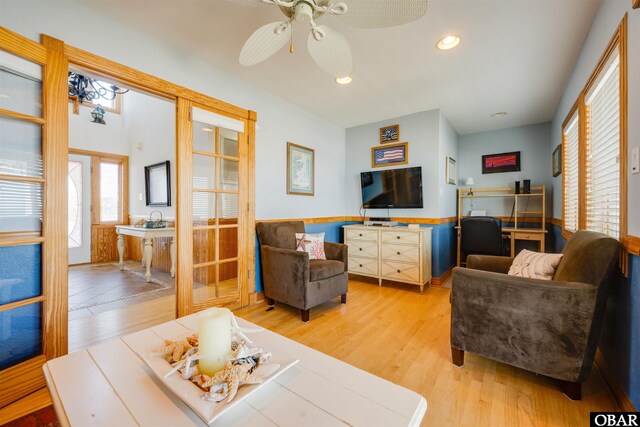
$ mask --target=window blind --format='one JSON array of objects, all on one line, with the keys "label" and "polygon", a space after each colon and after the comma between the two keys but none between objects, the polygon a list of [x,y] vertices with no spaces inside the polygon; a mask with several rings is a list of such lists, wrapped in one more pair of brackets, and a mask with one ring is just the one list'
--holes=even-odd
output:
[{"label": "window blind", "polygon": [[578,231],[579,192],[579,115],[577,110],[563,132],[563,193],[564,229],[571,232]]},{"label": "window blind", "polygon": [[615,55],[607,66],[603,68],[603,73],[586,97],[586,191],[586,229],[604,233],[616,239],[620,237],[620,90],[619,55]]}]

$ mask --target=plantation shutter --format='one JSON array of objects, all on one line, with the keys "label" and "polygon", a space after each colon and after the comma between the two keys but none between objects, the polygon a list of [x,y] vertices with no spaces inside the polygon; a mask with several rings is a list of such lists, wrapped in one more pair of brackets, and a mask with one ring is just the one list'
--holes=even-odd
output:
[{"label": "plantation shutter", "polygon": [[601,75],[587,95],[586,104],[586,229],[603,233],[616,238],[620,238],[620,93],[619,55],[615,55],[603,69]]},{"label": "plantation shutter", "polygon": [[563,132],[563,193],[564,229],[570,232],[578,231],[579,194],[579,115],[577,109],[573,117],[568,123]]}]

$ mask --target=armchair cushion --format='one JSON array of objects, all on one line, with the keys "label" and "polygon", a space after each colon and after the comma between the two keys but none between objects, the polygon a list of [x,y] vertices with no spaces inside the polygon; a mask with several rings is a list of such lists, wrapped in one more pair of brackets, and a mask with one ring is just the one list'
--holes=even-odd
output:
[{"label": "armchair cushion", "polygon": [[317,281],[332,277],[340,274],[344,273],[344,265],[341,261],[331,260],[309,260],[310,277],[310,281]]},{"label": "armchair cushion", "polygon": [[345,273],[348,269],[348,246],[344,244],[328,242],[324,242],[324,247],[327,260],[332,260],[341,261],[343,264]]},{"label": "armchair cushion", "polygon": [[312,234],[310,233],[295,233],[296,241],[296,251],[308,252],[310,260],[326,260],[326,256],[324,248],[324,238],[325,232]]},{"label": "armchair cushion", "polygon": [[518,276],[528,278],[533,278],[545,280],[551,280],[564,254],[548,254],[531,251],[524,249],[515,258],[509,270],[508,274],[512,276]]}]

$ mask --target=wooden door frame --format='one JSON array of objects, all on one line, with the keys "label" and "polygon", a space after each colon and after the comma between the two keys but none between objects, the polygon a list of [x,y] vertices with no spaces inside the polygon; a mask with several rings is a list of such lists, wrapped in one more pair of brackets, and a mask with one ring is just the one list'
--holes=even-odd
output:
[{"label": "wooden door frame", "polygon": [[[255,281],[255,126],[257,115],[254,111],[244,109],[129,67],[69,45],[65,43],[64,52],[69,64],[89,71],[95,76],[119,81],[128,87],[155,95],[176,102],[176,158],[177,200],[191,200],[191,153],[185,150],[191,143],[191,135],[185,125],[190,122],[190,109],[186,107],[192,103],[199,104],[216,113],[245,123],[245,136],[247,144],[247,155],[246,188],[240,190],[246,192],[246,211],[244,204],[240,210],[245,214],[244,221],[245,227],[238,250],[246,250],[244,261],[238,264],[244,284],[240,304],[244,306],[256,300]],[[176,211],[176,316],[181,317],[192,313],[194,309],[192,295],[193,238],[191,205],[177,202]]]}]

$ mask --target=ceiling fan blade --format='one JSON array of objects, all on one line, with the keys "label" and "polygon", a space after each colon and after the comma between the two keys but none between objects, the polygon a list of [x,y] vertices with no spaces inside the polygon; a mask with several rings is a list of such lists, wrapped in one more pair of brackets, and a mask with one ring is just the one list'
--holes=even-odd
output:
[{"label": "ceiling fan blade", "polygon": [[308,43],[308,49],[311,56],[321,68],[336,78],[350,76],[352,69],[352,56],[350,47],[347,41],[341,33],[331,27],[323,26],[318,26],[318,28],[323,35],[322,39],[318,40],[314,35],[313,31],[309,34]]},{"label": "ceiling fan blade", "polygon": [[284,46],[286,45],[290,38],[291,32],[291,25],[287,22],[274,22],[261,27],[253,33],[245,43],[241,51],[239,59],[240,64],[247,66],[251,66],[259,63],[265,60],[274,54]]},{"label": "ceiling fan blade", "polygon": [[337,15],[338,19],[348,25],[359,28],[382,28],[396,26],[405,24],[421,18],[426,13],[428,6],[428,0],[396,0],[392,1],[386,0],[339,0],[347,4],[348,10],[344,15]]}]

